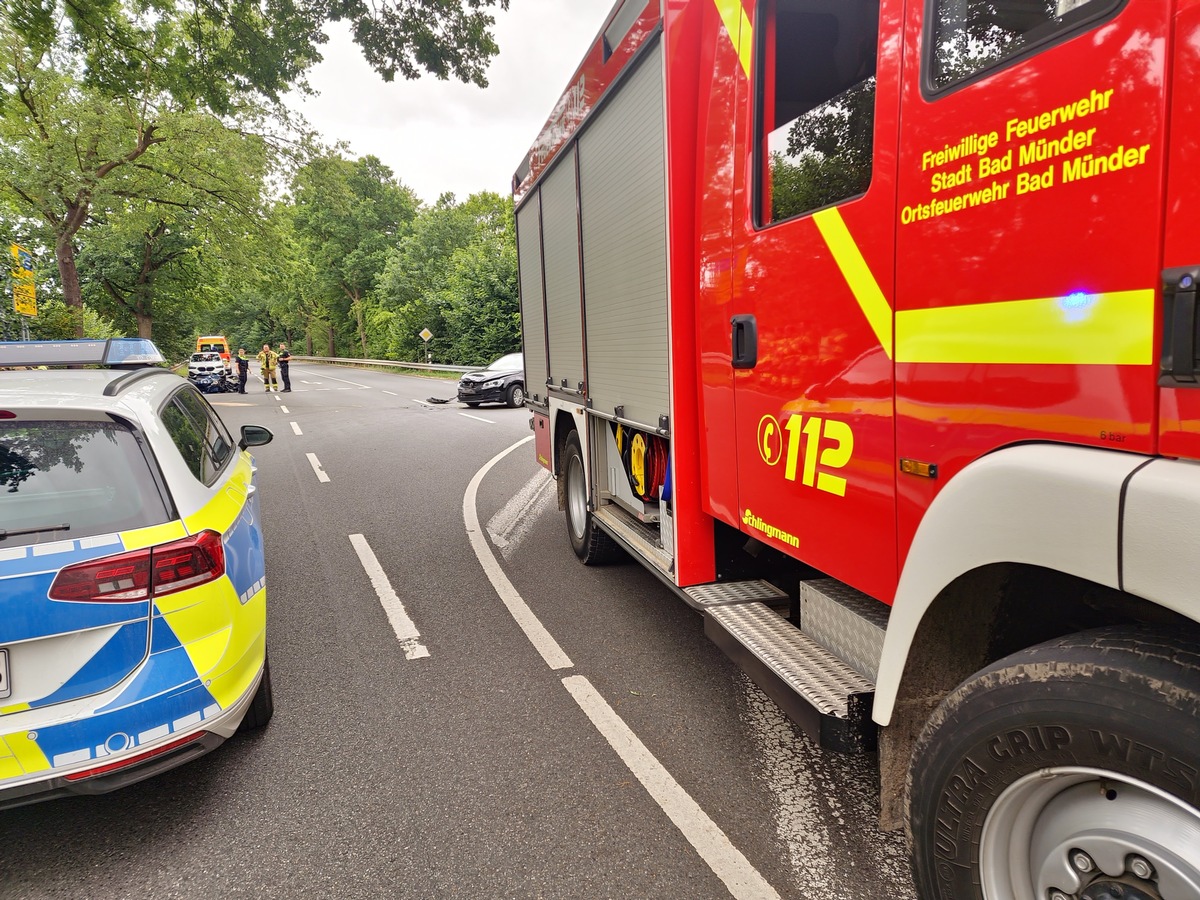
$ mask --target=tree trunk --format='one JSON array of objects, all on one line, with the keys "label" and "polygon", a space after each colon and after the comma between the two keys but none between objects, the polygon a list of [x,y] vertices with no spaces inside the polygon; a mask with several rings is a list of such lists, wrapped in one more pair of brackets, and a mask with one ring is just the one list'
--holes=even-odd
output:
[{"label": "tree trunk", "polygon": [[311,330],[306,330],[306,355],[311,357],[313,355],[313,339]]},{"label": "tree trunk", "polygon": [[84,337],[81,288],[75,258],[75,250],[71,236],[61,234],[55,244],[55,254],[59,276],[65,303],[75,312],[75,331],[77,339]]},{"label": "tree trunk", "polygon": [[355,311],[359,336],[362,349],[362,356],[364,359],[368,358],[367,342],[365,334],[362,304],[362,300],[355,300],[353,306]]},{"label": "tree trunk", "polygon": [[336,357],[335,338],[335,332],[332,323],[327,324],[328,352],[328,357]]},{"label": "tree trunk", "polygon": [[154,319],[152,315],[147,314],[137,311],[135,313],[138,330],[138,337],[146,339],[151,339]]}]

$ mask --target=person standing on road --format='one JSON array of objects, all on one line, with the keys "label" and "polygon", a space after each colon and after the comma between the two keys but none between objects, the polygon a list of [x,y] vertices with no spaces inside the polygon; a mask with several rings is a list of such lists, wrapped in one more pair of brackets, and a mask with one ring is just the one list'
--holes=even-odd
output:
[{"label": "person standing on road", "polygon": [[238,393],[243,394],[247,393],[245,389],[248,376],[249,366],[249,361],[247,357],[245,348],[239,348],[236,359],[238,379]]},{"label": "person standing on road", "polygon": [[270,392],[273,385],[278,392],[278,384],[276,380],[276,370],[278,362],[278,356],[270,347],[269,343],[263,345],[262,351],[258,354],[257,358],[260,363],[262,377],[266,392]]},{"label": "person standing on road", "polygon": [[283,392],[291,392],[289,366],[291,355],[285,342],[280,342],[278,354],[279,373],[283,383]]}]

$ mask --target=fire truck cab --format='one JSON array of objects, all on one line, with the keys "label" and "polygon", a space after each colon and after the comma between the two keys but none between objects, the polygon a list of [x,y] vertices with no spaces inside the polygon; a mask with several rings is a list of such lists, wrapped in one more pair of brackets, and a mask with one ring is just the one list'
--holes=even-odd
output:
[{"label": "fire truck cab", "polygon": [[514,179],[527,396],[539,462],[556,474],[572,547],[585,564],[630,553],[703,614],[707,634],[815,739],[837,751],[879,753],[883,827],[908,827],[922,897],[1098,898],[1115,885],[1137,897],[1200,897],[1200,320],[1195,313],[1200,264],[1200,147],[1189,127],[1200,112],[1200,1],[1187,0],[626,0],[615,5]]}]

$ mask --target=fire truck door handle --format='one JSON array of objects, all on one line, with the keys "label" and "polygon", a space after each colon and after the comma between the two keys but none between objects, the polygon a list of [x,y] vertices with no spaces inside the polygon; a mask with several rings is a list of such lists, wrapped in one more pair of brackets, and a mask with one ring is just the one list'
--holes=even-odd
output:
[{"label": "fire truck door handle", "polygon": [[731,318],[732,330],[732,368],[750,369],[755,367],[757,363],[757,331],[756,320],[753,315],[738,315]]}]

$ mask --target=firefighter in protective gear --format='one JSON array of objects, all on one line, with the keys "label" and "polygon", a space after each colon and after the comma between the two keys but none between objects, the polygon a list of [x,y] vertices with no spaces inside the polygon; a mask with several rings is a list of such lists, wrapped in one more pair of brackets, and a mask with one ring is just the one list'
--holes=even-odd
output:
[{"label": "firefighter in protective gear", "polygon": [[273,386],[278,392],[278,384],[276,380],[276,371],[278,363],[278,356],[271,348],[269,344],[264,344],[262,350],[257,357],[260,364],[262,377],[266,392],[270,392]]}]

